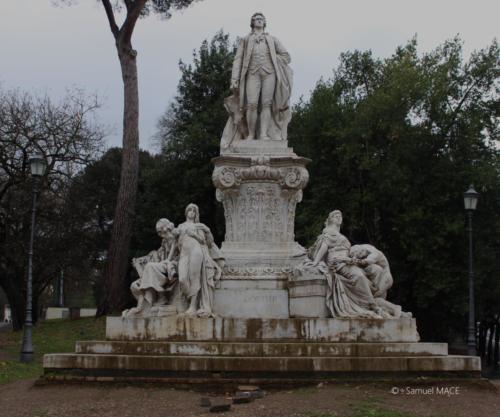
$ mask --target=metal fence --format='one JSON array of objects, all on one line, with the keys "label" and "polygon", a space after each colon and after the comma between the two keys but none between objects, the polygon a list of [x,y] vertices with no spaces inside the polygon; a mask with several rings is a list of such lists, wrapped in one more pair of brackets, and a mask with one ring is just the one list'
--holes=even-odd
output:
[{"label": "metal fence", "polygon": [[500,358],[499,359],[500,341],[500,314],[496,314],[496,315],[488,317],[483,320],[479,323],[478,334],[478,353],[481,357],[487,366],[492,366],[495,371],[498,371],[500,366],[499,364]]}]

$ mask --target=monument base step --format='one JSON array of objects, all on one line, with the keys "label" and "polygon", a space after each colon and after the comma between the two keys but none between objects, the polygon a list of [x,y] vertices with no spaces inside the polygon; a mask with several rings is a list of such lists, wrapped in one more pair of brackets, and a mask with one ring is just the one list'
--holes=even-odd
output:
[{"label": "monument base step", "polygon": [[405,373],[409,372],[423,375],[427,373],[464,373],[473,374],[481,372],[479,357],[459,356],[412,356],[384,357],[233,357],[199,356],[106,355],[102,354],[49,354],[44,356],[44,368],[47,373],[63,370],[93,372],[111,371],[112,374],[131,371],[143,376],[153,374],[169,376],[200,373],[205,374],[226,374],[251,378],[294,377],[301,374],[303,377],[332,376],[339,373],[370,373],[374,372],[397,373]]},{"label": "monument base step", "polygon": [[320,380],[367,378],[404,378],[409,376],[468,377],[480,377],[481,363],[478,357],[448,355],[447,343],[420,343],[414,318],[374,320],[370,319],[297,318],[290,319],[194,318],[182,316],[144,319],[136,318],[107,317],[106,341],[78,341],[74,353],[44,355],[45,382],[163,382],[179,386],[202,383],[217,385],[223,380],[232,383],[262,384],[271,386],[307,384]]},{"label": "monument base step", "polygon": [[448,347],[446,343],[316,343],[290,342],[190,342],[158,342],[108,341],[77,341],[75,353],[82,354],[130,355],[175,356],[186,356],[190,355],[203,356],[282,357],[365,357],[430,356],[448,356]]}]

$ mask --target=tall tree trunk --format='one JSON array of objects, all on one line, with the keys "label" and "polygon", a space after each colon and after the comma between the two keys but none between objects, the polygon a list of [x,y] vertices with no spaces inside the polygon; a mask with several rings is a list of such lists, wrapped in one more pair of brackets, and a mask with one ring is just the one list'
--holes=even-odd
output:
[{"label": "tall tree trunk", "polygon": [[126,292],[128,288],[125,281],[128,264],[129,248],[135,212],[139,163],[139,105],[136,51],[132,49],[131,43],[121,41],[119,37],[116,44],[121,68],[124,90],[123,144],[121,174],[113,225],[105,272],[105,296],[99,307],[98,316],[124,309],[126,302]]}]

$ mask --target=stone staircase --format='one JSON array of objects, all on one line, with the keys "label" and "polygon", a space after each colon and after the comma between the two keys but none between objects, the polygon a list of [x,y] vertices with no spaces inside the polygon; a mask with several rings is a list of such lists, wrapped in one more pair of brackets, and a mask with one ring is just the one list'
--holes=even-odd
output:
[{"label": "stone staircase", "polygon": [[205,319],[176,316],[150,319],[124,319],[117,317],[107,317],[106,341],[77,341],[75,353],[44,355],[44,381],[143,381],[179,384],[201,384],[246,383],[281,386],[301,384],[340,378],[396,378],[422,376],[461,377],[479,377],[481,368],[479,357],[448,355],[447,343],[420,343],[414,318],[380,320],[360,319],[247,319],[227,318]]}]

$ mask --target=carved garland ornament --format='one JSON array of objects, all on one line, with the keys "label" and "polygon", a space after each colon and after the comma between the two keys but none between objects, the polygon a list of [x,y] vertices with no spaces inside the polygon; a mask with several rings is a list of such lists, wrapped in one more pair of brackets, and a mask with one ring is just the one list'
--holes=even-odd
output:
[{"label": "carved garland ornament", "polygon": [[256,277],[270,275],[284,275],[291,276],[293,269],[289,267],[246,267],[224,266],[223,273],[225,277],[229,276],[240,277]]},{"label": "carved garland ornament", "polygon": [[275,168],[268,165],[254,165],[252,166],[243,168],[226,166],[216,167],[213,173],[212,178],[214,185],[219,189],[226,189],[239,186],[242,182],[255,181],[277,181],[283,188],[298,189],[303,189],[307,184],[309,177],[308,171],[303,167],[297,167]]}]

